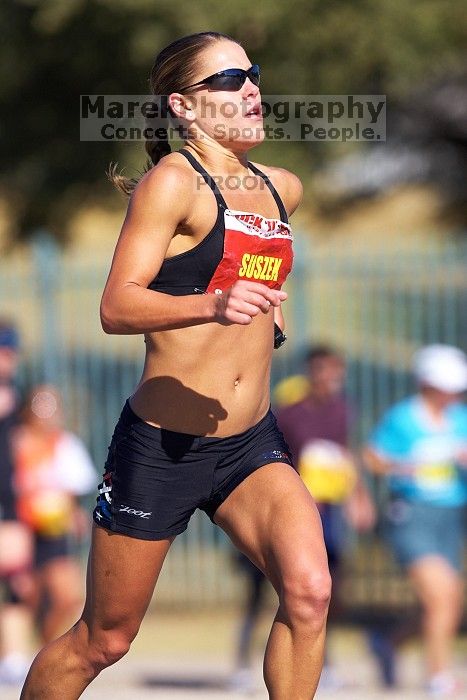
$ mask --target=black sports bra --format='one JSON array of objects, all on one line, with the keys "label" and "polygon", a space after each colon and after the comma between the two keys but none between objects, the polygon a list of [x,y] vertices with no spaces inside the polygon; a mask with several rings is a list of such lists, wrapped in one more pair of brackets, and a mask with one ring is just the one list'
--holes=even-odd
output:
[{"label": "black sports bra", "polygon": [[236,279],[248,278],[263,282],[274,288],[280,288],[292,265],[291,241],[292,237],[285,208],[279,195],[268,177],[255,166],[249,163],[251,170],[262,178],[274,197],[278,207],[280,219],[268,219],[259,215],[246,212],[230,211],[214,180],[198,161],[184,148],[178,152],[184,155],[196,171],[200,173],[213,192],[217,201],[218,213],[216,221],[210,232],[195,246],[189,250],[164,260],[157,275],[148,286],[149,289],[177,296],[216,291],[231,286]]}]

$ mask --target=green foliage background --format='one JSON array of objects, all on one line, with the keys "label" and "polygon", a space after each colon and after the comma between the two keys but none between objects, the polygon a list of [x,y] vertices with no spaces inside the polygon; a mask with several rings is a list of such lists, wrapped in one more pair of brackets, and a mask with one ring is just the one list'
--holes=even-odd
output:
[{"label": "green foliage background", "polygon": [[[7,198],[13,217],[12,237],[27,237],[38,227],[46,227],[65,240],[69,211],[86,197],[115,201],[103,174],[111,159],[135,168],[144,163],[141,145],[79,142],[79,94],[146,94],[147,78],[154,55],[165,45],[183,34],[212,29],[225,32],[242,41],[251,58],[263,65],[262,91],[266,94],[349,94],[387,93],[389,100],[407,99],[420,84],[461,68],[465,61],[467,40],[466,3],[454,0],[289,0],[285,2],[237,0],[230,3],[208,0],[182,3],[171,0],[1,0],[0,13],[3,40],[0,44],[1,192]],[[333,151],[324,144],[319,151],[311,144],[264,144],[254,158],[290,167],[306,177],[316,160],[331,157]]]}]

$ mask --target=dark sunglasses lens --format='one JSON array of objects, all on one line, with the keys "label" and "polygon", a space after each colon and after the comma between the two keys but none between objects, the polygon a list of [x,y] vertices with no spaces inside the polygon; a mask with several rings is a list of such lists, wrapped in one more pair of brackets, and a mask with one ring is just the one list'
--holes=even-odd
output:
[{"label": "dark sunglasses lens", "polygon": [[244,73],[239,72],[235,74],[229,74],[219,75],[213,78],[211,82],[210,87],[215,90],[233,91],[237,91],[241,88],[245,81],[246,77]]},{"label": "dark sunglasses lens", "polygon": [[255,86],[259,86],[260,82],[260,70],[258,65],[255,65],[247,71],[248,76],[250,80]]},{"label": "dark sunglasses lens", "polygon": [[236,91],[240,90],[248,77],[255,86],[258,86],[260,82],[260,71],[259,66],[255,64],[248,71],[231,69],[210,78],[209,83],[212,90]]}]

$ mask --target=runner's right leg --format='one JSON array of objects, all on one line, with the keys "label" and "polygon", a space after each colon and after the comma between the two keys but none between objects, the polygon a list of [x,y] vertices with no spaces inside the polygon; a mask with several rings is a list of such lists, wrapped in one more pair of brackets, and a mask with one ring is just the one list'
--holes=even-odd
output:
[{"label": "runner's right leg", "polygon": [[67,633],[44,648],[35,659],[27,677],[20,700],[76,700],[100,671],[116,662],[125,655],[137,633],[152,596],[165,557],[174,538],[156,541],[141,540],[109,532],[95,525],[88,568],[86,604],[81,618]]}]

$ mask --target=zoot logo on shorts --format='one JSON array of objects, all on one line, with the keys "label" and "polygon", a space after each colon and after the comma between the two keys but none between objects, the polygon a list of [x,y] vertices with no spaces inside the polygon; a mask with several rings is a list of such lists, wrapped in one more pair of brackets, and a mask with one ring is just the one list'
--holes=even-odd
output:
[{"label": "zoot logo on shorts", "polygon": [[123,505],[119,508],[119,512],[123,512],[128,514],[130,515],[134,515],[144,519],[148,519],[152,514],[152,512],[145,512],[141,510],[137,510],[128,506],[124,505]]}]

